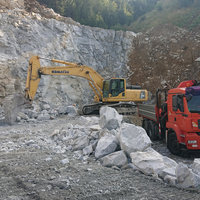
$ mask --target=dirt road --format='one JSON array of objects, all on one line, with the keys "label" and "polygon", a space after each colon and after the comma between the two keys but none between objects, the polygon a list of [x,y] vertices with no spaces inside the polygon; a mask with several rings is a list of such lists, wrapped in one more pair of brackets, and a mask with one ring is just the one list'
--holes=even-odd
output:
[{"label": "dirt road", "polygon": [[51,142],[50,137],[54,129],[65,127],[67,123],[76,124],[78,119],[66,117],[41,123],[29,124],[20,124],[12,126],[6,126],[0,127],[0,200],[27,200],[31,199],[42,200],[48,200],[52,199],[58,200],[67,199],[76,200],[80,199],[89,200],[97,199],[130,200],[136,199],[140,200],[171,199],[181,200],[192,199],[200,199],[200,190],[182,190],[168,185],[152,177],[147,176],[129,167],[123,169],[102,167],[100,163],[95,160],[94,156],[88,157],[83,157],[77,152],[70,152],[72,151],[63,152],[53,147]]}]

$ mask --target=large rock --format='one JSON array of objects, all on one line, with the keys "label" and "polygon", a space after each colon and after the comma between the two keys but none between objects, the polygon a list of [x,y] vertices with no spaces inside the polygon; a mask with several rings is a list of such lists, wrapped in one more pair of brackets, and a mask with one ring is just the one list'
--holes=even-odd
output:
[{"label": "large rock", "polygon": [[148,136],[145,130],[142,128],[138,126],[131,124],[124,123],[122,126],[119,134],[118,137],[120,143],[121,149],[125,151],[128,155],[132,152],[140,151],[144,151],[147,148],[151,146],[151,141]]},{"label": "large rock", "polygon": [[67,114],[71,116],[76,116],[77,114],[77,108],[74,106],[67,106],[66,111]]},{"label": "large rock", "polygon": [[194,161],[192,165],[192,171],[197,174],[200,175],[200,159],[199,158],[195,158],[197,159],[194,159]]},{"label": "large rock", "polygon": [[82,137],[78,137],[78,138],[74,140],[74,142],[73,147],[74,145],[73,149],[74,151],[79,150],[81,150],[88,146],[89,142],[89,140],[87,136],[80,136]]},{"label": "large rock", "polygon": [[199,175],[193,173],[191,169],[190,169],[184,164],[180,163],[180,165],[179,163],[176,169],[176,173],[177,183],[179,187],[186,188],[192,187],[192,188],[196,187],[200,185],[200,176],[197,176]]},{"label": "large rock", "polygon": [[116,129],[120,127],[122,120],[123,117],[120,115],[118,113],[115,109],[107,106],[103,106],[102,108],[101,106],[100,113],[100,119],[99,123],[101,128],[107,128],[109,130]]},{"label": "large rock", "polygon": [[116,137],[117,136],[109,135],[105,135],[104,137],[100,138],[100,140],[98,142],[97,146],[95,150],[95,157],[98,159],[102,157],[112,153],[117,149],[118,145],[118,141]]},{"label": "large rock", "polygon": [[110,154],[102,158],[101,159],[102,165],[106,167],[110,167],[114,166],[121,167],[125,165],[125,163],[126,165],[128,161],[126,156],[123,150],[119,151],[118,151]]},{"label": "large rock", "polygon": [[174,177],[176,176],[175,172],[177,165],[177,163],[171,159],[164,156],[163,156],[151,148],[150,148],[143,152],[134,152],[130,154],[130,155],[132,162],[139,170],[148,175],[157,175],[163,178],[167,175],[174,176]]}]

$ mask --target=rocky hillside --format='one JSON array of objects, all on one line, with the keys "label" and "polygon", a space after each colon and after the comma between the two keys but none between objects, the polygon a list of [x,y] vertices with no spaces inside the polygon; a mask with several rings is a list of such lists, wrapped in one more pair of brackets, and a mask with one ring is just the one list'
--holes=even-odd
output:
[{"label": "rocky hillside", "polygon": [[195,61],[200,55],[200,30],[190,31],[192,32],[170,25],[166,25],[164,26],[159,26],[139,35],[133,39],[133,46],[132,51],[130,55],[129,65],[132,71],[131,79],[133,83],[138,83],[149,90],[154,93],[158,89],[156,88],[167,87],[171,88],[175,87],[182,81],[190,79],[194,79],[199,80],[200,70],[200,63]]},{"label": "rocky hillside", "polygon": [[[71,19],[63,17],[57,14],[51,9],[40,6],[38,2],[29,0],[0,0],[0,65],[1,69],[0,74],[0,90],[1,104],[7,98],[12,101],[13,95],[17,93],[23,96],[23,90],[25,87],[25,81],[27,72],[28,62],[31,55],[39,55],[48,58],[55,58],[75,62],[80,62],[86,65],[92,66],[96,70],[104,77],[122,76],[126,77],[127,73],[127,69],[128,53],[131,48],[132,39],[135,37],[135,33],[100,29],[82,26]],[[84,104],[93,101],[93,94],[88,85],[86,80],[70,77],[65,77],[47,76],[42,78],[35,102],[47,102],[52,107],[57,107],[61,105],[77,104],[80,108]],[[43,61],[41,65],[51,65],[51,63]],[[6,107],[9,105],[6,102]]]}]

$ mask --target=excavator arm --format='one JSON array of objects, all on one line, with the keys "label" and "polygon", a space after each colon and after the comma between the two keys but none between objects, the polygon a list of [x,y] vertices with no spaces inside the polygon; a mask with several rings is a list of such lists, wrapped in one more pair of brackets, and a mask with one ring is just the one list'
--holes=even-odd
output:
[{"label": "excavator arm", "polygon": [[95,94],[95,101],[99,102],[102,98],[103,78],[103,77],[94,70],[91,68],[87,66],[69,62],[54,59],[50,60],[51,62],[56,63],[62,64],[65,66],[46,66],[44,67],[40,65],[40,60],[41,58],[37,56],[32,56],[29,62],[29,66],[27,76],[25,92],[25,98],[31,102],[34,98],[36,94],[37,90],[41,77],[41,75],[63,75],[76,76],[84,78],[88,80],[89,84],[93,90]]}]

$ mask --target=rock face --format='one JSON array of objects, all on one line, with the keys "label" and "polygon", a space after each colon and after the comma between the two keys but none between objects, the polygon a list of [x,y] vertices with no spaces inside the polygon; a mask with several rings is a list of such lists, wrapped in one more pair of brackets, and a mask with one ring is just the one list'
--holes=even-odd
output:
[{"label": "rock face", "polygon": [[[131,47],[131,42],[135,35],[131,32],[108,30],[83,26],[67,18],[62,17],[54,13],[49,14],[48,17],[34,12],[39,12],[39,7],[37,3],[38,9],[33,6],[31,11],[36,11],[28,13],[24,8],[24,3],[22,0],[14,1],[10,1],[0,0],[0,5],[2,5],[0,9],[0,43],[1,47],[0,58],[0,63],[1,69],[5,66],[11,73],[0,71],[0,76],[7,76],[11,80],[9,84],[11,86],[2,87],[6,79],[0,81],[0,92],[4,97],[9,93],[13,94],[18,93],[18,89],[14,85],[17,79],[19,84],[20,92],[23,93],[27,71],[29,58],[33,55],[40,55],[41,57],[52,58],[85,64],[92,67],[100,73],[105,78],[113,76],[127,77],[128,68],[126,64],[128,60],[128,54]],[[42,77],[35,100],[48,102],[51,107],[57,107],[63,105],[70,105],[75,104],[82,108],[82,105],[93,101],[93,93],[86,80],[75,77],[48,76]],[[49,66],[53,64],[41,59],[42,66],[46,65]],[[25,7],[36,1],[31,1],[25,0]],[[12,9],[17,7],[21,9]],[[46,12],[44,7],[43,11]]]},{"label": "rock face", "polygon": [[24,0],[0,0],[0,7],[3,8],[9,9],[13,9],[17,7],[18,8],[24,8]]},{"label": "rock face", "polygon": [[124,123],[121,128],[120,133],[118,136],[118,138],[120,142],[121,149],[125,151],[129,156],[130,154],[130,153],[138,151],[143,151],[151,145],[151,141],[148,136],[146,132],[143,128],[136,126],[132,124]]}]

